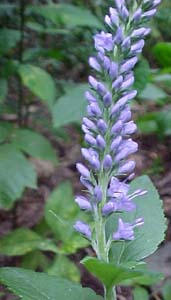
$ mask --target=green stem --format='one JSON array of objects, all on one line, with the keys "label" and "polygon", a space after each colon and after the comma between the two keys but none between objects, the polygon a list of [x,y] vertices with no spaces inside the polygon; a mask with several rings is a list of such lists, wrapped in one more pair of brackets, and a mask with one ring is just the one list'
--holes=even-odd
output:
[{"label": "green stem", "polygon": [[104,299],[107,300],[117,300],[116,294],[116,290],[115,287],[113,287],[109,289],[108,290],[105,286],[104,288],[105,292],[105,296]]},{"label": "green stem", "polygon": [[105,229],[105,225],[102,216],[98,213],[100,212],[96,211],[95,218],[95,223],[96,241],[96,249],[97,255],[99,260],[104,260],[102,261],[108,262],[108,252],[106,246],[106,240]]}]

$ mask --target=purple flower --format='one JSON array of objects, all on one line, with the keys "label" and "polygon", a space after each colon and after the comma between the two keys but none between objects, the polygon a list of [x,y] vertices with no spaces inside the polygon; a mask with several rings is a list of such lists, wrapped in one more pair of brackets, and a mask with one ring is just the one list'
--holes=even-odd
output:
[{"label": "purple flower", "polygon": [[91,135],[87,133],[85,135],[85,139],[86,143],[90,145],[91,146],[96,146],[97,142],[96,144],[96,139]]},{"label": "purple flower", "polygon": [[89,225],[81,221],[77,221],[74,225],[73,228],[80,233],[89,239],[91,239],[91,229]]},{"label": "purple flower", "polygon": [[104,150],[106,146],[106,143],[104,138],[100,135],[98,135],[96,139],[96,141],[97,145],[100,150]]},{"label": "purple flower", "polygon": [[113,80],[117,77],[118,73],[118,64],[114,62],[112,62],[110,63],[109,74],[110,78]]},{"label": "purple flower", "polygon": [[145,43],[143,39],[141,39],[141,40],[137,42],[131,46],[130,53],[134,55],[140,53],[141,53]]},{"label": "purple flower", "polygon": [[112,142],[111,147],[110,145],[110,150],[115,153],[118,149],[118,148],[122,141],[122,136],[117,136]]},{"label": "purple flower", "polygon": [[155,15],[157,10],[155,9],[151,9],[153,10],[150,10],[142,14],[142,18],[150,18]]},{"label": "purple flower", "polygon": [[107,154],[108,155],[105,155],[103,162],[103,168],[107,171],[109,171],[111,169],[113,162],[111,155]]},{"label": "purple flower", "polygon": [[93,102],[97,103],[97,99],[90,93],[92,92],[87,91],[85,94],[85,96],[89,103],[90,104]]},{"label": "purple flower", "polygon": [[89,60],[89,65],[94,69],[97,71],[101,71],[101,67],[96,58],[94,57],[90,57]]},{"label": "purple flower", "polygon": [[102,33],[97,34],[94,36],[95,46],[96,50],[102,51],[103,52],[104,50],[111,51],[113,48],[113,37],[111,33],[106,33],[103,31],[100,32]]},{"label": "purple flower", "polygon": [[96,79],[92,76],[89,76],[88,79],[89,83],[92,87],[92,89],[93,87],[96,91],[98,83]]},{"label": "purple flower", "polygon": [[102,196],[102,191],[100,186],[96,186],[94,189],[94,197],[95,203],[100,202],[101,202],[102,198],[103,194]]},{"label": "purple flower", "polygon": [[132,20],[136,22],[140,21],[142,14],[142,9],[140,8],[138,8],[134,13],[132,17]]},{"label": "purple flower", "polygon": [[138,58],[136,57],[134,57],[127,60],[127,61],[122,64],[120,70],[121,74],[127,72],[131,71],[134,67],[138,60]]},{"label": "purple flower", "polygon": [[94,122],[93,122],[89,119],[85,117],[83,119],[83,125],[84,125],[88,128],[86,129],[90,129],[94,131],[96,130],[96,126],[95,126]]},{"label": "purple flower", "polygon": [[144,223],[143,218],[136,219],[133,223],[126,223],[120,218],[119,217],[118,224],[118,229],[113,235],[113,240],[134,240],[134,228],[137,227],[142,226]]},{"label": "purple flower", "polygon": [[136,165],[134,161],[129,161],[120,166],[118,170],[118,174],[127,174],[131,173],[135,168],[135,164]]},{"label": "purple flower", "polygon": [[113,202],[114,201],[110,201],[108,202],[103,206],[102,210],[102,214],[105,216],[107,216],[112,213],[116,211],[117,209],[117,203]]},{"label": "purple flower", "polygon": [[110,22],[112,25],[119,26],[119,17],[117,12],[116,9],[115,9],[111,7],[109,8],[110,18]]},{"label": "purple flower", "polygon": [[112,177],[110,183],[107,194],[109,196],[107,197],[114,198],[118,198],[124,196],[122,195],[127,195],[129,189],[129,185],[124,182],[119,181],[119,179],[115,177]]},{"label": "purple flower", "polygon": [[147,28],[141,27],[143,28],[136,29],[132,32],[131,37],[134,38],[143,38],[150,33],[151,30],[148,28]]},{"label": "purple flower", "polygon": [[92,209],[91,205],[89,201],[86,197],[82,196],[78,196],[75,198],[75,202],[79,205],[80,209],[91,211]]},{"label": "purple flower", "polygon": [[[124,211],[129,212],[136,209],[134,198],[142,196],[147,192],[139,189],[130,194],[129,189],[129,182],[134,176],[135,162],[128,157],[137,151],[138,145],[129,137],[136,131],[137,127],[133,120],[131,120],[132,115],[130,107],[130,101],[136,97],[137,91],[133,89],[134,79],[134,68],[138,60],[139,55],[144,47],[144,38],[149,34],[150,30],[145,23],[156,13],[156,7],[162,1],[158,0],[146,0],[138,1],[137,5],[132,5],[132,0],[114,0],[114,7],[109,7],[109,12],[105,17],[105,22],[109,31],[101,31],[94,36],[94,43],[96,54],[89,58],[89,64],[94,70],[94,76],[90,75],[88,79],[91,91],[87,91],[85,95],[88,103],[87,108],[87,116],[83,118],[82,126],[86,147],[81,149],[82,155],[88,164],[88,168],[79,162],[77,168],[81,175],[80,180],[86,189],[88,197],[82,196],[78,196],[75,200],[81,209],[85,210],[93,215],[91,219],[96,220],[92,233],[89,225],[79,221],[73,227],[87,238],[92,239],[92,246],[93,244],[96,252],[98,245],[98,222],[102,217],[107,219],[110,214]],[[125,223],[120,217],[117,231],[113,235],[114,240],[134,240],[134,228],[140,226],[144,223],[142,218],[137,219],[132,223]]]},{"label": "purple flower", "polygon": [[77,169],[83,177],[88,178],[90,178],[90,173],[88,169],[82,164],[81,163],[77,163],[76,165]]},{"label": "purple flower", "polygon": [[99,119],[97,123],[97,127],[99,130],[101,134],[102,132],[103,136],[106,132],[108,128],[107,124],[106,123],[103,119]]}]

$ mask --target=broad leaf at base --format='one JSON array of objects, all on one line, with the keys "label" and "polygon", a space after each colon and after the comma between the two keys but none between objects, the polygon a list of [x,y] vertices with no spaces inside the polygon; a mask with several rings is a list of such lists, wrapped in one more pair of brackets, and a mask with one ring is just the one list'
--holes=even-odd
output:
[{"label": "broad leaf at base", "polygon": [[135,203],[137,206],[136,212],[125,212],[121,214],[113,215],[110,217],[107,223],[107,229],[108,235],[117,230],[118,218],[122,217],[124,221],[129,222],[133,222],[136,218],[143,217],[144,219],[144,225],[138,228],[135,228],[135,238],[133,241],[129,241],[113,242],[111,253],[111,261],[117,263],[123,263],[131,261],[139,261],[153,253],[157,248],[159,244],[163,241],[166,228],[166,223],[162,207],[162,202],[156,189],[152,182],[148,176],[142,176],[134,180],[131,184],[130,194],[138,189],[147,190],[148,193],[143,196],[136,198]]},{"label": "broad leaf at base", "polygon": [[113,287],[115,285],[127,279],[141,276],[141,272],[139,271],[132,270],[112,263],[108,263],[98,260],[97,258],[87,257],[82,262],[87,269],[94,275],[109,289]]},{"label": "broad leaf at base", "polygon": [[38,273],[28,270],[16,268],[0,268],[0,282],[6,286],[22,299],[25,300],[85,300],[101,300],[101,297],[96,295],[93,291],[88,288],[82,288],[79,284],[68,281],[64,279],[60,279],[54,276],[50,276],[43,273]]}]

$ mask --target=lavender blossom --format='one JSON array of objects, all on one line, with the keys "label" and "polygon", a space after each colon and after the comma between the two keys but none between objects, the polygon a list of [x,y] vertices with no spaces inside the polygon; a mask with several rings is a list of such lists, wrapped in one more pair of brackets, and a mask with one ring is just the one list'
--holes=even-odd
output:
[{"label": "lavender blossom", "polygon": [[[138,147],[137,143],[132,140],[130,136],[136,131],[136,125],[131,118],[130,102],[135,98],[137,91],[133,89],[134,77],[133,71],[138,59],[138,55],[141,53],[144,46],[144,38],[150,33],[150,29],[145,24],[156,12],[156,7],[160,4],[160,0],[114,0],[114,7],[109,7],[109,14],[105,16],[105,22],[108,28],[108,32],[102,31],[94,36],[94,43],[97,54],[89,59],[89,63],[95,74],[95,75],[88,78],[91,90],[86,92],[86,98],[88,102],[87,111],[88,117],[84,117],[82,127],[85,137],[86,148],[82,148],[82,154],[87,163],[87,166],[81,163],[77,163],[77,168],[81,175],[80,180],[87,190],[88,197],[80,196],[75,199],[80,208],[89,211],[93,216],[95,223],[91,233],[90,226],[78,220],[74,226],[75,229],[90,239],[99,258],[107,260],[106,257],[102,257],[101,249],[98,247],[99,243],[98,238],[106,242],[105,223],[110,214],[124,211],[128,212],[136,210],[136,206],[134,202],[134,198],[142,196],[147,192],[139,189],[129,194],[129,181],[134,177],[135,162],[128,157],[137,151]],[[118,224],[118,229],[110,235],[114,241],[123,240],[134,240],[134,228],[138,226],[142,226],[144,222],[142,218],[137,219],[131,223],[126,223],[119,217]],[[103,249],[107,249],[105,245]]]},{"label": "lavender blossom", "polygon": [[81,221],[77,221],[74,226],[74,229],[86,237],[86,238],[91,239],[91,229],[89,225]]},{"label": "lavender blossom", "polygon": [[120,218],[119,217],[118,226],[118,230],[113,235],[113,239],[116,240],[134,240],[134,230],[132,230],[136,227],[141,226],[144,224],[143,218],[139,218],[137,219],[132,223],[126,223]]}]

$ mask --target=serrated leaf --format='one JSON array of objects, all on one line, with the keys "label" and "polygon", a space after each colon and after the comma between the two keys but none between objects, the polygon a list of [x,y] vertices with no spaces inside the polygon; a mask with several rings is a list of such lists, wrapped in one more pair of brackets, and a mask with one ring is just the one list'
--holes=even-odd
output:
[{"label": "serrated leaf", "polygon": [[57,255],[53,262],[51,266],[46,270],[47,274],[70,280],[74,282],[80,282],[80,273],[78,269],[74,263],[66,256],[62,255]]},{"label": "serrated leaf", "polygon": [[135,199],[134,201],[137,205],[137,208],[135,212],[133,212],[118,214],[118,218],[116,216],[112,215],[109,219],[107,223],[107,230],[109,234],[117,230],[118,219],[120,216],[124,221],[129,222],[133,222],[136,218],[143,217],[144,219],[144,225],[138,228],[135,228],[135,239],[132,241],[128,241],[114,242],[112,246],[111,253],[111,260],[113,261],[122,263],[130,261],[138,261],[148,256],[154,252],[157,248],[159,244],[163,241],[166,228],[166,223],[162,207],[162,203],[160,199],[157,191],[152,182],[148,176],[142,176],[132,181],[131,186],[130,193],[138,189],[148,190],[146,191],[149,192],[145,195]]},{"label": "serrated leaf", "polygon": [[21,37],[20,31],[18,30],[3,28],[4,29],[0,29],[0,55],[5,54],[11,49],[15,47],[20,40],[20,35]]},{"label": "serrated leaf", "polygon": [[23,64],[19,66],[18,71],[24,85],[31,90],[31,92],[47,103],[50,107],[53,105],[56,95],[56,90],[55,83],[51,75],[44,70],[36,66],[28,64]]},{"label": "serrated leaf", "polygon": [[113,287],[113,286],[118,284],[124,280],[131,278],[137,277],[141,275],[141,272],[139,271],[132,270],[112,263],[108,263],[101,261],[96,258],[88,257],[86,257],[82,262],[86,268],[102,282],[108,290],[109,289]]},{"label": "serrated leaf", "polygon": [[88,288],[82,288],[79,284],[68,281],[64,279],[60,279],[54,276],[50,276],[43,273],[33,272],[33,271],[16,268],[0,268],[0,281],[16,294],[18,296],[24,300],[60,300],[64,299],[75,300],[100,300],[101,298],[100,296],[96,295],[93,291]]},{"label": "serrated leaf", "polygon": [[24,228],[20,228],[13,231],[7,235],[0,239],[0,254],[2,255],[13,256],[17,256],[24,255],[35,250],[50,251],[54,251],[52,252],[58,253],[58,250],[55,244],[50,240],[40,236],[33,231],[29,229]]},{"label": "serrated leaf", "polygon": [[25,187],[36,188],[36,173],[32,165],[24,156],[21,152],[16,150],[11,144],[0,145],[0,207],[6,209],[11,208],[15,200],[19,198],[24,190]]},{"label": "serrated leaf", "polygon": [[79,85],[75,87],[70,89],[66,94],[58,99],[54,106],[52,110],[53,118],[53,123],[56,128],[63,126],[70,123],[80,123],[83,116],[85,115],[86,109],[87,104],[84,95],[85,91],[89,88],[87,84],[79,84]]},{"label": "serrated leaf", "polygon": [[93,15],[90,11],[85,8],[76,6],[69,4],[49,4],[47,5],[33,6],[29,8],[33,12],[38,14],[51,21],[55,24],[59,26],[59,24],[63,24],[67,26],[67,27],[84,26],[89,27],[102,28],[103,26],[97,18],[97,17]]},{"label": "serrated leaf", "polygon": [[75,221],[79,219],[85,218],[85,214],[81,213],[74,201],[73,193],[71,185],[69,182],[64,182],[54,190],[47,200],[45,207],[45,218],[47,223],[58,240],[63,241],[60,249],[61,253],[74,253],[77,249],[85,247],[90,243],[78,234],[73,228]]},{"label": "serrated leaf", "polygon": [[49,142],[45,137],[34,131],[27,129],[17,129],[13,132],[12,137],[12,144],[18,149],[23,151],[29,155],[40,159],[53,161],[55,164],[57,161],[56,154],[54,150]]},{"label": "serrated leaf", "polygon": [[145,289],[141,287],[137,287],[133,289],[133,296],[134,298],[132,299],[137,300],[147,300],[149,299],[149,295],[146,289]]}]

